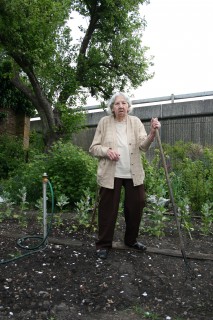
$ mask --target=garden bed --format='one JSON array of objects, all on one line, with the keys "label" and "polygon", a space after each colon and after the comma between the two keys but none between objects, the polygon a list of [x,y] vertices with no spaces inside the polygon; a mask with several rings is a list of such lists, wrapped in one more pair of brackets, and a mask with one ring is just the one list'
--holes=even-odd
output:
[{"label": "garden bed", "polygon": [[[208,320],[212,319],[213,309],[213,262],[211,258],[213,251],[212,236],[202,236],[199,231],[199,220],[195,218],[195,229],[192,233],[192,240],[183,231],[183,238],[189,266],[191,271],[187,269],[180,253],[179,238],[175,223],[172,219],[165,230],[165,236],[159,239],[147,234],[140,235],[140,240],[144,242],[148,248],[147,252],[143,254],[137,251],[126,249],[122,244],[124,229],[122,216],[116,228],[114,248],[110,252],[107,260],[99,260],[95,255],[95,240],[97,236],[95,232],[89,233],[84,230],[73,232],[71,227],[74,222],[70,219],[64,219],[61,227],[53,225],[46,249],[1,265],[0,283],[0,320],[11,319],[23,320],[28,319],[38,320],[43,319],[48,320],[79,319],[90,320],[101,319],[105,320],[114,319],[127,320],[148,319],[171,319]],[[39,234],[41,228],[32,217],[27,227],[21,228],[15,220],[4,221],[0,225],[0,239],[1,259],[9,259],[13,256],[24,252],[15,245],[18,238],[28,234]]]}]

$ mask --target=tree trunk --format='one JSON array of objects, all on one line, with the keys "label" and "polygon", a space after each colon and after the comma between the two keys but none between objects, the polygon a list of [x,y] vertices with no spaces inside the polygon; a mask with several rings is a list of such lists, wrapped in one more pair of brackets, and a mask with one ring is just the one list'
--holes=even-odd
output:
[{"label": "tree trunk", "polygon": [[14,58],[21,66],[25,71],[28,76],[30,82],[32,87],[32,90],[23,83],[20,78],[19,74],[16,74],[11,80],[15,87],[21,91],[27,96],[34,106],[38,113],[41,119],[42,129],[45,144],[48,149],[52,145],[54,141],[58,140],[60,137],[59,133],[62,126],[60,117],[60,113],[56,109],[54,110],[51,104],[47,99],[47,98],[43,92],[41,87],[33,71],[29,68],[25,66],[21,65],[20,61],[16,56]]}]

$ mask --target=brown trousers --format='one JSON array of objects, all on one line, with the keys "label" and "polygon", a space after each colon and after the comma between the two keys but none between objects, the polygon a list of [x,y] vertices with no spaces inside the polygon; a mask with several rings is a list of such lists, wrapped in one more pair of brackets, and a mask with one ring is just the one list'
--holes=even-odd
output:
[{"label": "brown trousers", "polygon": [[124,215],[126,224],[126,228],[124,238],[124,243],[127,245],[131,245],[135,243],[138,236],[139,230],[143,209],[145,205],[145,194],[144,185],[134,186],[132,179],[127,179],[115,178],[114,183],[114,189],[110,189],[102,187],[100,189],[100,200],[98,210],[98,217],[99,237],[96,243],[96,249],[105,248],[111,248],[113,239],[115,226],[117,218],[119,206],[121,191],[122,185],[125,191],[124,202]]}]

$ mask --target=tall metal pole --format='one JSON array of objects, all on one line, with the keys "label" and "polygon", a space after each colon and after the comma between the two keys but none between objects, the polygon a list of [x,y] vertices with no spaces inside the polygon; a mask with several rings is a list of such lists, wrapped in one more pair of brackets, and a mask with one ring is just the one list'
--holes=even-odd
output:
[{"label": "tall metal pole", "polygon": [[47,187],[48,177],[46,173],[44,173],[42,178],[43,184],[43,239],[45,240],[47,236],[47,194],[46,196],[47,192]]}]

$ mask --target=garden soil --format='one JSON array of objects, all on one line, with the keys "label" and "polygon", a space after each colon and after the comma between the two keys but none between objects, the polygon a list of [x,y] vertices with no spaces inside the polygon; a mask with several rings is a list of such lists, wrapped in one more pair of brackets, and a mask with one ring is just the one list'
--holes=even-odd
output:
[{"label": "garden soil", "polygon": [[[72,231],[73,220],[64,218],[63,225],[52,227],[46,247],[38,252],[21,249],[17,246],[17,240],[27,235],[33,235],[42,233],[32,217],[29,222],[27,227],[21,228],[15,220],[0,222],[0,248],[1,252],[0,279],[0,319],[35,320],[134,320],[142,319],[189,320],[213,320],[213,245],[212,236],[204,236],[194,229],[191,240],[188,233],[183,231],[184,246],[187,256],[186,264],[180,252],[179,236],[173,219],[165,230],[165,237],[158,238],[145,234],[140,234],[139,238],[148,248],[146,254],[123,246],[124,223],[119,223],[116,228],[113,247],[106,260],[99,260],[95,254],[95,248],[96,232]],[[12,262],[6,260],[16,257]],[[27,252],[24,257],[17,257]]]}]

